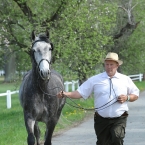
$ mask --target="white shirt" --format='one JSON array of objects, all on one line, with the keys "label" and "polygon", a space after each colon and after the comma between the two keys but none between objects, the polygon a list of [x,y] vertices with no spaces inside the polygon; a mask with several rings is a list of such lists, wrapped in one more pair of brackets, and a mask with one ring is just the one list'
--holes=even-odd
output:
[{"label": "white shirt", "polygon": [[[119,95],[126,95],[133,94],[139,96],[139,90],[130,78],[127,76],[117,72],[116,73],[112,78],[110,81],[110,78],[105,71],[103,73],[93,76],[86,81],[79,87],[77,91],[79,92],[84,99],[87,99],[93,92],[94,94],[94,102],[95,110],[103,117],[118,117],[122,115],[125,111],[128,111],[128,107],[127,102],[122,103],[116,102]],[[111,86],[110,84],[111,82]],[[102,106],[104,107],[101,107]]]}]

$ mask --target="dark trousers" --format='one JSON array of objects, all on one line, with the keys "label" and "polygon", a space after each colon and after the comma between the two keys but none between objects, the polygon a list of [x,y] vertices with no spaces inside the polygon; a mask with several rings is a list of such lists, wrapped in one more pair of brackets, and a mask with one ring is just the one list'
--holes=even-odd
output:
[{"label": "dark trousers", "polygon": [[127,120],[127,116],[123,116],[116,118],[112,119],[108,119],[107,117],[107,119],[97,115],[94,115],[94,127],[97,138],[97,140],[96,145],[123,145],[123,139],[125,136],[125,129]]}]

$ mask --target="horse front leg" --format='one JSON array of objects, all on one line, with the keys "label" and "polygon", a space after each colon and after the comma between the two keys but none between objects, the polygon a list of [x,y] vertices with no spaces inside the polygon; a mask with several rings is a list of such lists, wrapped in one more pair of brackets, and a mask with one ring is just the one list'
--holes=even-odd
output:
[{"label": "horse front leg", "polygon": [[30,114],[28,114],[24,113],[25,123],[25,125],[27,130],[28,136],[27,137],[27,141],[28,145],[35,145],[34,129],[35,121],[33,118],[32,118]]},{"label": "horse front leg", "polygon": [[48,123],[47,124],[46,137],[45,135],[46,139],[45,137],[45,141],[44,145],[52,145],[51,142],[52,135],[56,124],[56,121],[54,120],[52,120]]},{"label": "horse front leg", "polygon": [[37,145],[40,145],[40,130],[38,124],[38,122],[36,120],[34,127],[34,134],[36,138],[37,142]]}]

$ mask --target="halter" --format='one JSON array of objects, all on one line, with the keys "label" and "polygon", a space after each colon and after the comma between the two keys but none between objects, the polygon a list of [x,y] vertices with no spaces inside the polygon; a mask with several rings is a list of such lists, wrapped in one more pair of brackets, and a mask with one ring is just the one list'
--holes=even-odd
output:
[{"label": "halter", "polygon": [[41,59],[38,65],[39,68],[41,62],[44,60],[45,60],[49,63],[47,64],[52,64],[50,63],[52,62],[46,59]]},{"label": "halter", "polygon": [[[41,59],[38,65],[37,63],[34,56],[34,52],[35,52],[33,48],[34,44],[38,42],[44,42],[49,43],[49,40],[45,39],[46,40],[43,39],[41,40],[37,40],[32,43],[31,49],[33,53],[32,55],[34,62],[37,66],[38,71],[39,69],[40,63],[44,60],[48,62],[48,64],[51,64],[51,58],[50,61],[46,59]],[[40,73],[40,75],[41,75],[41,74]]]},{"label": "halter", "polygon": [[[39,42],[43,42],[43,41],[49,44],[49,41],[45,40],[37,40],[33,42],[31,48],[32,51],[34,49],[32,49],[35,43]],[[51,63],[52,62],[46,59],[42,59],[42,61],[41,59],[38,65],[39,68],[40,63],[44,60],[46,60],[50,65]],[[36,51],[33,51],[33,58],[35,61],[34,56],[34,52]],[[35,62],[36,64],[36,61]]]},{"label": "halter", "polygon": [[45,39],[40,39],[42,40],[37,40],[33,42],[31,48],[33,47],[35,43],[45,41],[43,42],[50,43],[49,40]]}]

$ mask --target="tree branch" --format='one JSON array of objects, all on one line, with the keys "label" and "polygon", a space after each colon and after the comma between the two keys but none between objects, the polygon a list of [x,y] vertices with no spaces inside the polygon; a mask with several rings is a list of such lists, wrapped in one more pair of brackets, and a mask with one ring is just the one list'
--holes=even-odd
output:
[{"label": "tree branch", "polygon": [[140,22],[140,21],[138,22],[134,25],[130,25],[132,24],[128,23],[121,29],[119,33],[113,36],[113,39],[118,39],[124,35],[130,30],[131,30],[130,33],[134,33],[133,32],[137,27]]},{"label": "tree branch", "polygon": [[132,34],[133,32],[136,28],[140,22],[135,23],[133,17],[132,11],[133,9],[137,4],[132,7],[131,6],[132,0],[130,0],[128,4],[127,8],[126,8],[122,6],[117,7],[122,9],[127,13],[128,17],[128,21],[124,27],[122,28],[121,29],[119,33],[113,36],[113,39],[118,39],[124,35],[127,35],[125,34],[130,33],[128,35]]},{"label": "tree branch", "polygon": [[128,17],[128,23],[130,24],[134,24],[133,15],[132,16],[132,11],[134,8],[138,3],[133,6],[134,7],[131,6],[132,0],[130,0],[128,3],[128,7],[126,8],[122,6],[119,6],[117,7],[122,9],[127,13]]},{"label": "tree branch", "polygon": [[20,2],[20,0],[14,0],[20,8],[24,14],[24,15],[28,17],[29,20],[32,24],[33,20],[32,17],[34,16],[31,10],[28,6],[25,0],[25,2]]},{"label": "tree branch", "polygon": [[9,25],[14,24],[15,25],[16,24],[17,25],[24,30],[25,30],[24,26],[18,23],[18,21],[10,19],[7,19],[7,21]]},{"label": "tree branch", "polygon": [[[62,12],[64,11],[66,6],[69,2],[68,0],[61,0],[61,3],[54,14],[50,17],[52,18],[46,20],[42,22],[42,25],[45,26],[47,25],[47,23],[56,21],[59,17]],[[81,1],[77,2],[78,6],[82,3],[80,2],[83,2],[83,0],[79,0]]]},{"label": "tree branch", "polygon": [[19,42],[13,33],[12,29],[10,25],[11,24],[8,24],[9,30],[10,33],[13,38],[13,41],[12,39],[10,43],[12,44],[15,43],[19,46],[21,47],[19,48],[26,47],[28,46],[26,45],[25,45]]},{"label": "tree branch", "polygon": [[64,12],[65,7],[67,4],[68,0],[64,1],[66,0],[61,0],[61,3],[54,14],[52,15],[50,19],[46,19],[46,20],[42,22],[42,26],[47,26],[47,23],[53,22],[57,20],[59,16],[59,14],[61,14],[63,10]]}]

